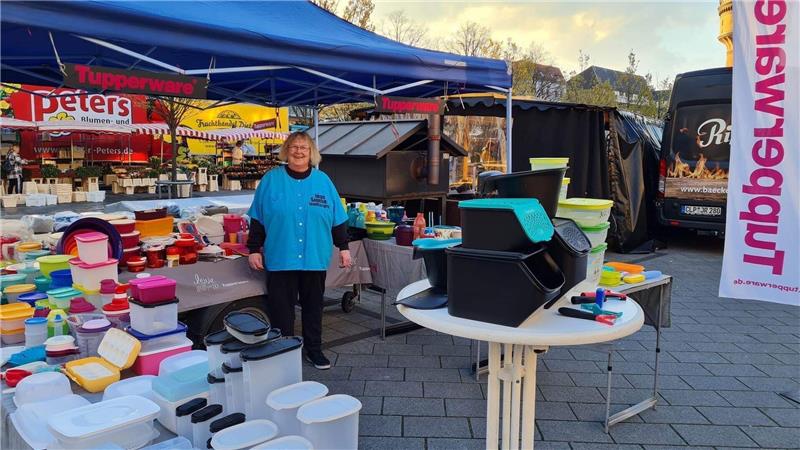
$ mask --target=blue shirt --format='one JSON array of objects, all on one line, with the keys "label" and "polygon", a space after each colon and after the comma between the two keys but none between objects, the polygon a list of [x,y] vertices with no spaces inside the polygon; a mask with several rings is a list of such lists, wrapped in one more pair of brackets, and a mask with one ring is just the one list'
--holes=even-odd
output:
[{"label": "blue shirt", "polygon": [[302,180],[290,177],[285,166],[272,169],[264,175],[256,191],[253,202],[248,212],[248,216],[261,222],[265,229],[264,257],[266,269],[270,271],[281,271],[296,270],[319,271],[327,270],[333,250],[332,228],[345,222],[347,217],[335,187],[329,177],[322,171],[312,167],[310,175]]}]

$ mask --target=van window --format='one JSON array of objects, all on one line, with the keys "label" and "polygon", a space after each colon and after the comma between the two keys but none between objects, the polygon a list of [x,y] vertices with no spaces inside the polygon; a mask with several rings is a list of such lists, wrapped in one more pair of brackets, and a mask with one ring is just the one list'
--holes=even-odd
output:
[{"label": "van window", "polygon": [[675,156],[677,153],[683,162],[697,162],[702,156],[707,160],[727,170],[730,151],[731,109],[729,104],[707,104],[703,105],[692,105],[678,107],[674,115],[672,128],[670,160],[674,161]]}]

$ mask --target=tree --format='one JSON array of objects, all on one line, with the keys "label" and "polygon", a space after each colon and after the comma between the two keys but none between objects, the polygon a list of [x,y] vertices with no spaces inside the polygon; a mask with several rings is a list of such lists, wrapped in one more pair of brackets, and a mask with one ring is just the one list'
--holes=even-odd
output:
[{"label": "tree", "polygon": [[618,91],[621,93],[623,106],[628,110],[637,113],[650,117],[656,117],[656,109],[651,86],[652,81],[652,77],[649,73],[643,76],[637,74],[639,62],[634,51],[632,49],[628,55],[628,65],[626,68],[625,73],[618,77]]},{"label": "tree", "polygon": [[667,77],[659,81],[656,90],[653,95],[655,106],[655,119],[662,119],[667,111],[673,87],[673,83],[672,79]]},{"label": "tree", "polygon": [[553,66],[552,58],[542,45],[533,42],[525,52],[513,60],[512,64],[513,74],[513,92],[518,95],[524,95],[547,101],[557,101],[561,99],[564,89],[565,81],[561,70]]},{"label": "tree", "polygon": [[375,28],[371,21],[371,16],[374,9],[374,4],[372,0],[350,0],[345,8],[342,18],[360,27],[369,31],[374,31]]},{"label": "tree", "polygon": [[[563,101],[574,103],[602,106],[617,107],[616,95],[613,88],[609,82],[599,83],[597,79],[588,80],[584,80],[582,75],[572,70],[569,80],[566,83],[566,89],[564,90]],[[590,60],[590,56],[579,49],[578,61],[578,65],[580,72],[585,71],[588,66]]]},{"label": "tree", "polygon": [[310,0],[315,4],[320,7],[334,14],[337,14],[339,4],[339,0]]},{"label": "tree", "polygon": [[426,45],[428,29],[423,25],[415,22],[408,18],[402,10],[398,10],[390,12],[386,20],[381,23],[381,34],[393,40],[412,46],[422,47]]},{"label": "tree", "polygon": [[475,22],[470,21],[460,25],[454,34],[452,39],[446,42],[446,46],[451,52],[467,56],[484,56],[498,50],[498,44],[490,38],[490,29]]},{"label": "tree", "polygon": [[177,158],[178,152],[177,133],[177,129],[180,123],[196,114],[200,111],[207,105],[207,101],[198,99],[167,97],[149,97],[145,100],[148,113],[157,114],[167,125],[169,129],[172,148],[172,165],[171,178],[174,182],[177,178]]}]

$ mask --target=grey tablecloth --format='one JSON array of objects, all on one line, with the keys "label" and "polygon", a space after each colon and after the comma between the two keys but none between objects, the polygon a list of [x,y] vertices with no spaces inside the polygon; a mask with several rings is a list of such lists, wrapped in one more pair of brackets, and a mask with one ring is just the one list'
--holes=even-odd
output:
[{"label": "grey tablecloth", "polygon": [[[177,289],[176,296],[180,299],[179,308],[181,312],[255,296],[264,295],[266,291],[264,273],[250,269],[246,257],[233,260],[224,259],[216,262],[201,261],[195,264],[179,266],[175,268],[147,269],[149,274],[167,276],[177,281]],[[337,287],[355,284],[369,284],[373,282],[369,264],[364,247],[360,241],[350,242],[350,248],[354,263],[353,267],[346,269],[339,268],[338,252],[334,251],[327,273],[326,287]],[[124,282],[135,277],[135,274],[126,271],[120,274],[120,281]]]},{"label": "grey tablecloth", "polygon": [[425,266],[422,259],[414,260],[412,256],[413,251],[412,247],[398,246],[393,238],[385,241],[366,239],[362,240],[372,273],[373,284],[386,290],[392,298],[404,287],[416,281],[426,278]]}]

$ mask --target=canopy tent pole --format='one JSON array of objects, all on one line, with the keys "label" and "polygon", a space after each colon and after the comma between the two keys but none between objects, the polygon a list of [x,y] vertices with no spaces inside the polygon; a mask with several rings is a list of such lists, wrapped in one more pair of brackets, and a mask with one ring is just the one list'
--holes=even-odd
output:
[{"label": "canopy tent pole", "polygon": [[314,134],[315,145],[319,148],[319,144],[318,140],[319,136],[319,111],[316,105],[313,109]]},{"label": "canopy tent pole", "polygon": [[507,92],[506,109],[506,137],[507,155],[507,159],[506,163],[507,173],[512,173],[512,127],[513,123],[512,110],[512,90],[510,87]]}]

